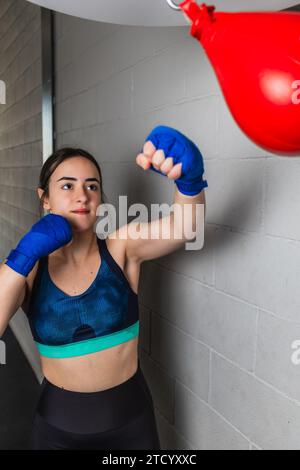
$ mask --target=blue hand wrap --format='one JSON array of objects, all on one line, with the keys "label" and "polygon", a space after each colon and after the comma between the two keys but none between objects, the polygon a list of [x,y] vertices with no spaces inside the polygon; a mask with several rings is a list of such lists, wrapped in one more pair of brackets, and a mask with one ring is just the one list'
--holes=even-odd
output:
[{"label": "blue hand wrap", "polygon": [[[164,151],[165,157],[172,157],[174,165],[178,163],[182,163],[182,171],[181,176],[174,181],[177,186],[179,191],[184,194],[189,196],[193,196],[201,192],[203,188],[208,187],[207,181],[202,178],[204,171],[203,157],[196,145],[189,139],[177,130],[166,126],[156,126],[145,140],[145,142],[150,140],[156,148],[156,150],[162,149]],[[165,176],[168,176],[156,169],[151,164],[150,169]]]},{"label": "blue hand wrap", "polygon": [[16,248],[10,252],[5,263],[11,268],[20,274],[27,276],[39,258],[45,256],[71,241],[72,237],[72,232],[71,225],[65,217],[57,214],[48,214],[42,218],[32,226],[31,230],[21,239]]}]

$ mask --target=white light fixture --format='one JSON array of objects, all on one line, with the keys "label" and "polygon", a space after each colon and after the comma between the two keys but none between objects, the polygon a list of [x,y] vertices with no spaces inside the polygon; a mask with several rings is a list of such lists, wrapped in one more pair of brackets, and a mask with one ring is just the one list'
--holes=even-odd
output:
[{"label": "white light fixture", "polygon": [[[182,12],[171,8],[170,3],[177,5],[182,2],[178,0],[74,0],[26,0],[33,3],[52,10],[70,15],[87,19],[110,23],[141,26],[191,26],[187,20]],[[207,1],[199,0],[198,4],[205,3],[208,5],[215,5],[217,11],[226,11],[230,12],[247,11],[275,11],[288,8],[298,3],[297,0],[223,0]]]}]

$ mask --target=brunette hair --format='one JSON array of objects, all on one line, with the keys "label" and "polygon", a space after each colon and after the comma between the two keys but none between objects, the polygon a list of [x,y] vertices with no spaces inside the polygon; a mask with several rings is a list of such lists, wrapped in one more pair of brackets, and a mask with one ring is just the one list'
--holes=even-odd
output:
[{"label": "brunette hair", "polygon": [[103,192],[102,175],[100,167],[96,159],[88,152],[80,148],[70,147],[62,147],[51,154],[48,158],[44,163],[41,170],[39,180],[39,187],[44,190],[40,200],[39,211],[40,217],[43,217],[43,202],[45,197],[49,198],[49,181],[52,174],[60,163],[69,158],[77,156],[81,156],[91,161],[96,167],[99,173],[100,178],[101,202],[108,202],[105,193]]}]

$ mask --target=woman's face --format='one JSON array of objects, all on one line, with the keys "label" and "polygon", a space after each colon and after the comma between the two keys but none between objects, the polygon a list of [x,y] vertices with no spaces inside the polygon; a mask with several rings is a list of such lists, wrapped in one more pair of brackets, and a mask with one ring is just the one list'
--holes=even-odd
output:
[{"label": "woman's face", "polygon": [[[60,164],[51,175],[49,183],[49,198],[44,198],[44,208],[48,210],[53,214],[58,214],[64,216],[71,224],[73,228],[80,230],[86,230],[92,228],[97,218],[96,211],[101,202],[101,190],[99,173],[95,165],[88,159],[80,156],[76,156],[67,159]],[[83,214],[77,214],[73,212],[78,209],[86,209],[90,212]],[[43,190],[38,188],[39,198],[43,194]]]}]

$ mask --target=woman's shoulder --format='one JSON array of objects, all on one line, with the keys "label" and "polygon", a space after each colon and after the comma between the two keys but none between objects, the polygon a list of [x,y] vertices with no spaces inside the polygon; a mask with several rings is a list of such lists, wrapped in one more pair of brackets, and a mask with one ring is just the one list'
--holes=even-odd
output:
[{"label": "woman's shoulder", "polygon": [[130,228],[130,224],[126,224],[120,227],[116,230],[108,235],[105,240],[106,240],[106,245],[109,251],[111,251],[119,257],[121,257],[125,260],[123,261],[132,263],[134,261],[134,257],[130,258],[127,248],[127,241],[131,235],[129,231],[134,229],[138,223],[132,222]]},{"label": "woman's shoulder", "polygon": [[126,240],[122,239],[120,236],[123,232],[122,230],[118,229],[108,235],[105,239],[105,242],[107,249],[111,255],[120,266],[123,270],[126,263]]},{"label": "woman's shoulder", "polygon": [[126,248],[126,244],[128,235],[128,225],[126,225],[121,227],[117,230],[106,237],[106,246],[111,255],[119,266],[127,279],[132,290],[137,294],[140,269],[140,263],[134,259],[127,256]]}]

